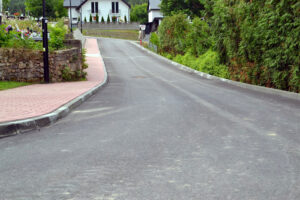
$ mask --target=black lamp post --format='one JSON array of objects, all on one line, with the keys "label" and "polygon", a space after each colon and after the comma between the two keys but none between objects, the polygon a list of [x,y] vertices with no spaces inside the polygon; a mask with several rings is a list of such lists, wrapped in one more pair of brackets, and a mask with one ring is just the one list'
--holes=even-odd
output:
[{"label": "black lamp post", "polygon": [[[81,34],[82,32],[82,5],[79,6],[81,6],[80,9],[80,14],[81,16],[80,15],[81,27]],[[81,4],[82,2],[82,0],[81,0]]]},{"label": "black lamp post", "polygon": [[44,69],[44,81],[45,83],[49,83],[49,73],[48,50],[48,34],[47,25],[48,21],[46,17],[45,16],[45,0],[43,0],[43,16],[42,20],[43,38],[43,51]]},{"label": "black lamp post", "polygon": [[71,5],[71,0],[69,0],[70,6],[70,22],[71,34],[73,32],[72,27],[72,12],[71,8],[72,10]]}]

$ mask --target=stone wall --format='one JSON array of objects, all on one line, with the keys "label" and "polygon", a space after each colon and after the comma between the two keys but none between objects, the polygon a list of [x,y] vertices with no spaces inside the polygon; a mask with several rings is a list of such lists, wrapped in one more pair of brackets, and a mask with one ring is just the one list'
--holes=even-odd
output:
[{"label": "stone wall", "polygon": [[[31,82],[43,82],[43,76],[44,71],[43,64],[43,52],[25,49],[0,48],[0,80],[12,81]],[[82,71],[82,61],[81,48],[77,48],[79,47],[69,49],[57,51],[49,53],[49,62],[50,78],[51,82],[59,82],[63,81],[62,75],[62,71],[65,67],[69,67],[72,72]]]}]

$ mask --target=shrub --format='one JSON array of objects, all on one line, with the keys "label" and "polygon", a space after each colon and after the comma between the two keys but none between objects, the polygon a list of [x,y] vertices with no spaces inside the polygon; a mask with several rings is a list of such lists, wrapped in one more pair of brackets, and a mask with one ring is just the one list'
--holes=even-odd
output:
[{"label": "shrub", "polygon": [[99,17],[97,13],[96,16],[96,23],[99,23]]},{"label": "shrub", "polygon": [[110,23],[110,16],[108,14],[107,19],[107,23]]},{"label": "shrub", "polygon": [[93,21],[92,15],[90,14],[89,22],[92,23]]},{"label": "shrub", "polygon": [[64,43],[65,35],[67,32],[67,30],[64,25],[63,21],[59,21],[54,27],[49,27],[50,34],[49,47],[50,50],[58,50],[62,48],[64,48]]},{"label": "shrub", "polygon": [[151,32],[150,41],[150,42],[158,47],[159,45],[159,39],[157,34],[153,32],[152,34]]},{"label": "shrub", "polygon": [[117,17],[115,16],[112,17],[112,21],[114,24],[117,20]]},{"label": "shrub", "polygon": [[86,24],[87,22],[87,20],[85,16],[84,21]]},{"label": "shrub", "polygon": [[127,23],[127,18],[125,14],[124,18],[124,22]]},{"label": "shrub", "polygon": [[101,23],[105,23],[105,21],[102,15],[101,19]]},{"label": "shrub", "polygon": [[160,43],[160,47],[162,51],[170,53],[173,55],[180,54],[184,54],[185,52],[186,46],[186,42],[185,37],[188,33],[191,26],[189,23],[185,14],[174,14],[176,15],[165,17],[163,20],[158,30],[158,35]]},{"label": "shrub", "polygon": [[66,66],[65,67],[62,71],[62,79],[65,81],[71,81],[73,78],[74,74],[71,70],[70,67]]},{"label": "shrub", "polygon": [[187,35],[187,51],[189,50],[194,56],[198,56],[205,53],[212,45],[212,41],[210,35],[210,30],[208,25],[205,21],[200,19],[201,18],[195,18],[192,23],[191,28],[188,34]]}]

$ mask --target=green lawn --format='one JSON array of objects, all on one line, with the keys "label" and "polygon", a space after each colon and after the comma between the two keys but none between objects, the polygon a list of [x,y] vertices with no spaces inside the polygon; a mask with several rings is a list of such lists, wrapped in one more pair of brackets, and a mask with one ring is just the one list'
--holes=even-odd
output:
[{"label": "green lawn", "polygon": [[87,36],[101,37],[116,38],[121,39],[134,40],[138,40],[138,30],[97,30],[93,29],[91,30],[83,30],[83,34]]},{"label": "green lawn", "polygon": [[5,90],[14,88],[23,86],[30,85],[30,83],[19,82],[5,81],[0,81],[0,90]]}]

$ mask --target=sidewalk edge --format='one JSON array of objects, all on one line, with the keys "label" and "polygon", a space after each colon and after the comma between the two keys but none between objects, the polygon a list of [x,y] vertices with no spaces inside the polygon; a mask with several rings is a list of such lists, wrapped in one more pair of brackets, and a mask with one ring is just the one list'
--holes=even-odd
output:
[{"label": "sidewalk edge", "polygon": [[235,81],[218,77],[202,72],[193,69],[181,64],[177,63],[162,56],[158,54],[153,52],[148,49],[141,46],[135,42],[129,42],[132,44],[150,54],[156,57],[161,60],[163,60],[171,64],[181,71],[183,71],[195,74],[199,76],[207,79],[221,81],[235,86],[260,92],[279,96],[295,100],[300,101],[300,94],[282,90],[260,86],[254,85],[249,84]]},{"label": "sidewalk edge", "polygon": [[83,94],[70,101],[64,105],[51,112],[47,114],[31,118],[20,120],[8,122],[0,123],[0,139],[6,137],[16,135],[33,130],[34,130],[50,125],[54,123],[60,119],[68,115],[71,111],[72,110],[80,105],[90,97],[94,95],[98,90],[104,86],[105,86],[108,81],[108,75],[106,69],[105,64],[101,55],[100,53],[100,58],[103,64],[104,74],[104,78],[103,82],[94,87]]}]

